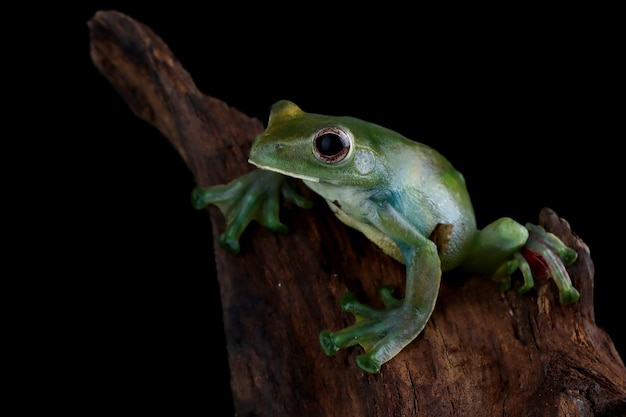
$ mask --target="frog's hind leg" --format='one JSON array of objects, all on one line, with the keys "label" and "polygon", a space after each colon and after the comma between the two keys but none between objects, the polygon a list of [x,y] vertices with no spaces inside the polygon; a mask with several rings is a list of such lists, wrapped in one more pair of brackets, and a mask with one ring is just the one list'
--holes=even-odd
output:
[{"label": "frog's hind leg", "polygon": [[539,278],[552,278],[559,289],[560,300],[562,304],[569,304],[579,299],[579,293],[573,286],[565,267],[573,263],[577,257],[576,252],[551,233],[546,232],[542,227],[528,223],[522,225],[509,218],[505,217],[493,222],[479,232],[474,242],[473,248],[463,266],[470,271],[491,275],[495,281],[499,281],[502,290],[508,290],[511,285],[511,275],[519,268],[525,283],[518,289],[519,293],[524,293],[535,287],[535,280]]},{"label": "frog's hind leg", "polygon": [[441,279],[441,268],[436,246],[429,241],[417,248],[410,247],[404,253],[407,273],[405,295],[401,300],[392,296],[390,287],[381,287],[380,294],[385,306],[385,310],[378,310],[367,306],[357,301],[351,293],[346,294],[341,301],[342,309],[355,315],[356,320],[354,324],[336,332],[324,331],[320,333],[320,343],[326,354],[334,355],[339,349],[359,344],[364,348],[365,353],[356,359],[360,368],[370,373],[377,373],[383,364],[391,359],[420,334],[434,309]]}]

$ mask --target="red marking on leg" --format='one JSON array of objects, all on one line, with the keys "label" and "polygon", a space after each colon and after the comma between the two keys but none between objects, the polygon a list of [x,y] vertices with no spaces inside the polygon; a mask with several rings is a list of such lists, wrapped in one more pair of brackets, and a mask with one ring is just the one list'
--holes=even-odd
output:
[{"label": "red marking on leg", "polygon": [[524,246],[521,251],[522,256],[526,259],[531,269],[534,279],[544,280],[550,278],[550,271],[548,263],[540,253],[531,250]]}]

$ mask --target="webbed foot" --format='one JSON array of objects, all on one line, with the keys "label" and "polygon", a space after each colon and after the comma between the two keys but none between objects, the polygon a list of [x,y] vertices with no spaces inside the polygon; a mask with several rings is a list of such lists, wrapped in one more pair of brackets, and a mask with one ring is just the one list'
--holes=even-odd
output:
[{"label": "webbed foot", "polygon": [[197,209],[202,209],[211,204],[216,205],[225,217],[226,225],[226,231],[220,235],[219,241],[221,246],[233,253],[238,253],[240,249],[239,238],[250,222],[254,220],[273,231],[280,232],[287,232],[287,227],[279,220],[280,197],[303,208],[311,208],[311,201],[296,193],[291,179],[277,173],[258,169],[250,172],[226,184],[207,187],[196,187],[192,192],[192,206]]},{"label": "webbed foot", "polygon": [[336,332],[322,331],[319,336],[320,345],[326,354],[330,356],[335,354],[342,348],[358,345],[362,346],[366,353],[357,357],[357,365],[363,370],[369,373],[376,373],[380,371],[381,365],[395,356],[402,348],[408,344],[422,331],[431,312],[421,312],[391,294],[393,288],[385,286],[379,292],[385,306],[384,310],[375,309],[358,302],[352,293],[346,293],[340,301],[340,305],[343,310],[353,314],[357,320],[354,324]]},{"label": "webbed foot", "polygon": [[527,241],[520,251],[515,253],[513,259],[505,264],[496,272],[495,277],[501,277],[501,287],[504,291],[510,287],[510,274],[516,269],[520,269],[525,283],[518,291],[523,294],[535,286],[534,280],[538,278],[552,278],[559,291],[560,302],[565,305],[575,302],[579,299],[579,293],[573,286],[570,278],[565,267],[570,265],[577,260],[577,252],[568,247],[557,237],[553,234],[546,231],[541,227],[527,222],[525,226],[529,233]]}]

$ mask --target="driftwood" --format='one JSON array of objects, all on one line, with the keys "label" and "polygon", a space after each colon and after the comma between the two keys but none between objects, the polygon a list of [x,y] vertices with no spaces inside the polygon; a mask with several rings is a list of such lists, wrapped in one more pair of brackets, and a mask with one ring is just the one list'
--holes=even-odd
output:
[{"label": "driftwood", "polygon": [[[316,210],[285,210],[281,216],[292,232],[280,236],[258,227],[251,227],[244,235],[241,254],[236,257],[215,245],[215,259],[220,287],[235,415],[276,416],[624,416],[626,408],[626,370],[609,336],[595,324],[593,304],[593,267],[588,248],[552,210],[543,209],[538,222],[578,251],[579,259],[568,271],[581,294],[580,302],[567,306],[560,305],[554,284],[546,282],[533,293],[520,296],[514,291],[500,293],[497,285],[485,278],[451,274],[443,280],[436,310],[422,334],[375,375],[364,374],[354,363],[360,349],[343,350],[334,357],[326,357],[317,343],[319,330],[343,328],[352,319],[338,308],[339,297],[348,289],[370,304],[380,305],[375,291],[381,283],[403,287],[404,267],[383,254],[363,236],[339,223],[316,196],[308,194],[316,203]],[[261,121],[247,116],[217,99],[203,95],[163,41],[148,28],[119,12],[99,12],[88,22],[91,36],[91,53],[94,64],[116,89],[137,116],[158,128],[184,159],[199,186],[225,183],[251,169],[246,157],[253,137],[263,129]],[[217,209],[209,208],[215,238],[224,230],[223,218]]]}]

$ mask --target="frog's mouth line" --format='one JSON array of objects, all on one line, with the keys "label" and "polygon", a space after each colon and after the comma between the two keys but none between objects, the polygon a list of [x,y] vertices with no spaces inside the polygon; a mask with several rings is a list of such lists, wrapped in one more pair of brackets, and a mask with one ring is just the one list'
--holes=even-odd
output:
[{"label": "frog's mouth line", "polygon": [[258,164],[249,159],[248,162],[254,165],[258,168],[261,169],[275,172],[291,177],[313,182],[319,182],[320,180],[319,178],[302,175],[289,172],[274,168],[273,167],[265,166]]}]

